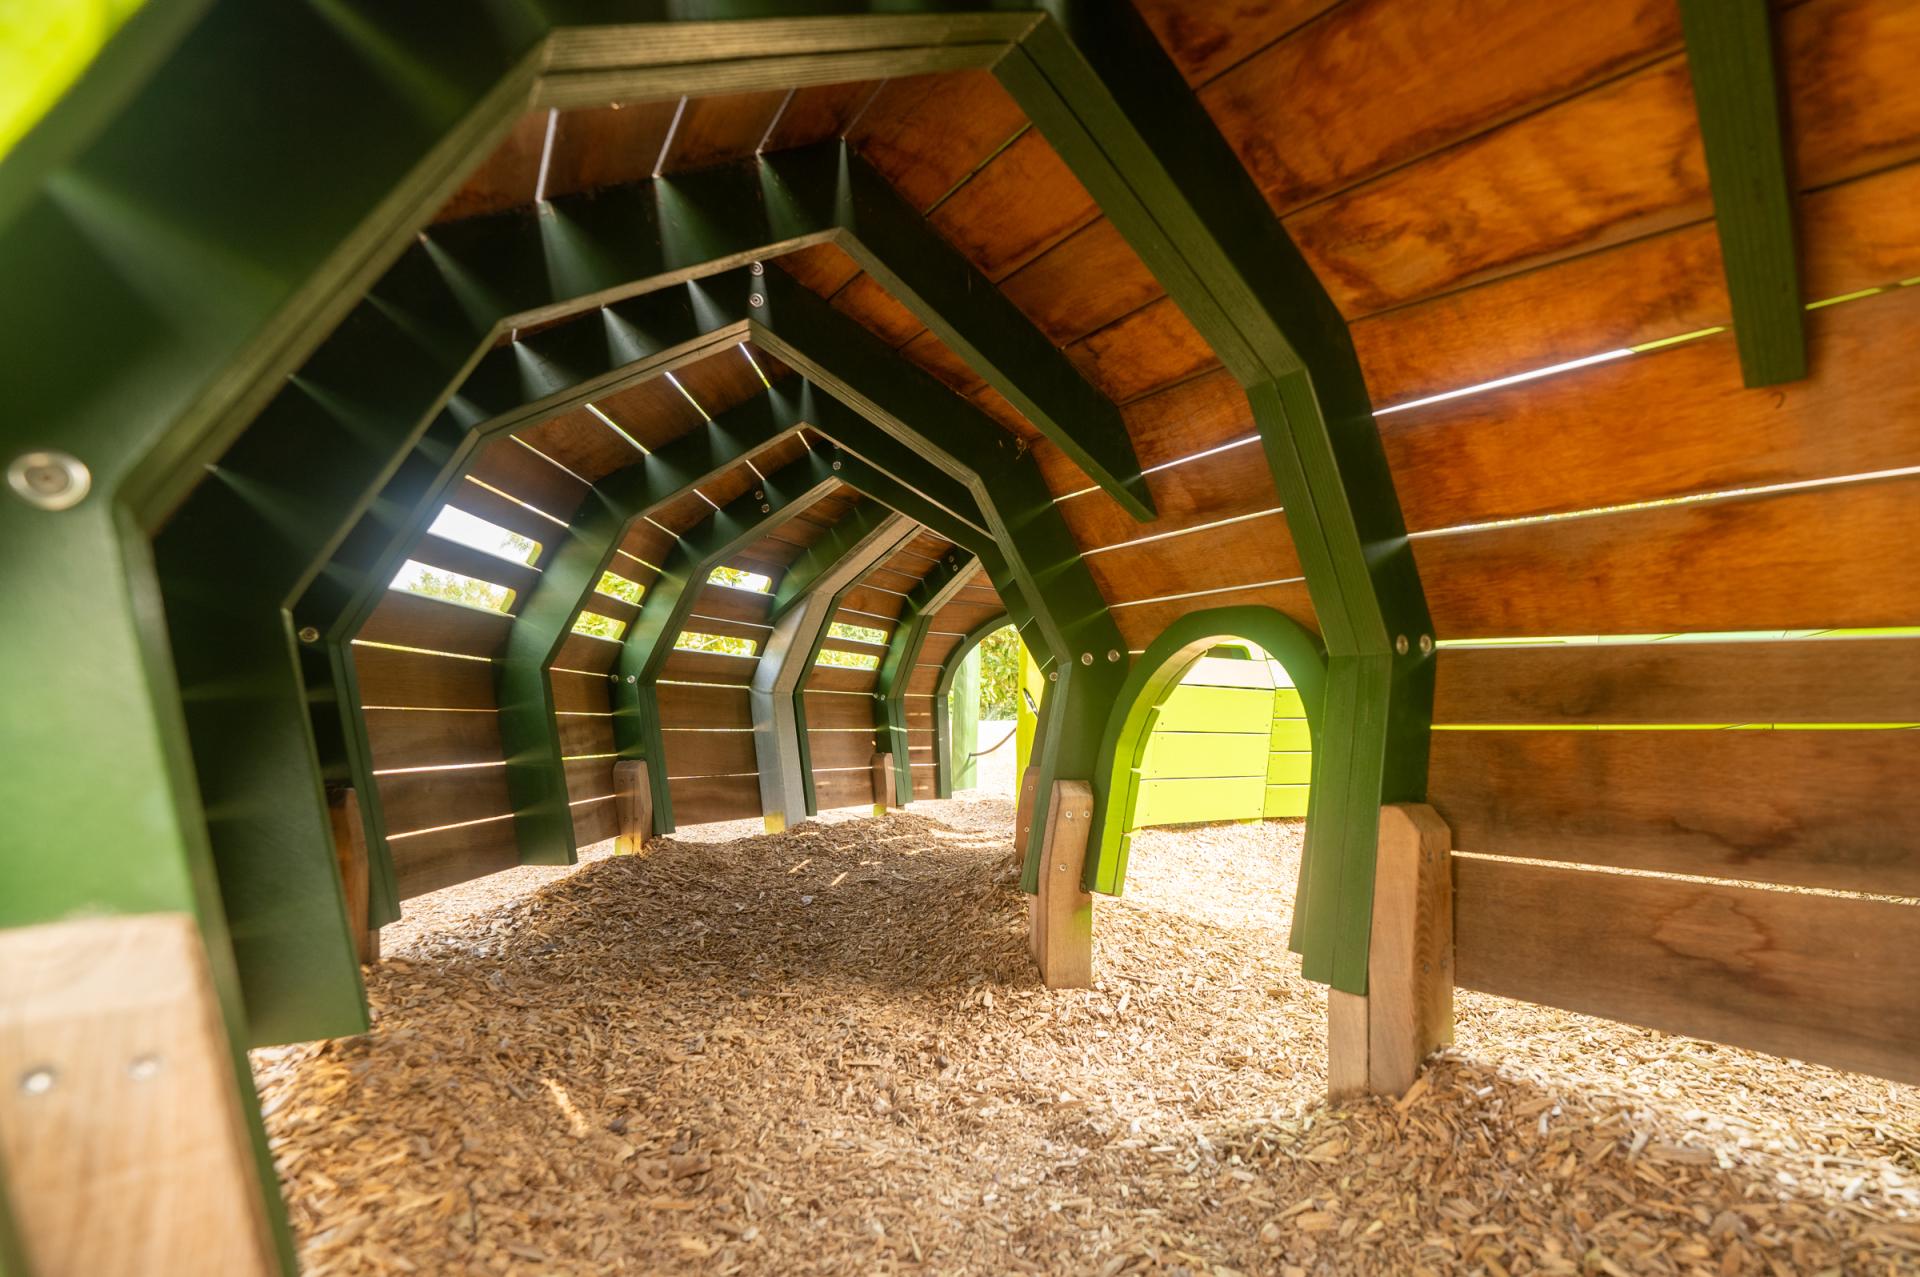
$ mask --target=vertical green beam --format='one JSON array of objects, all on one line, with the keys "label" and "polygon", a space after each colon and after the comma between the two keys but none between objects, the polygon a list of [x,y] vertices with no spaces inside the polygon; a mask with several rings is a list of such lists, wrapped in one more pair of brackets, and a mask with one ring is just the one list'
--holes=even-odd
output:
[{"label": "vertical green beam", "polygon": [[1696,107],[1704,146],[1724,273],[1732,305],[1734,333],[1746,386],[1757,387],[1802,379],[1808,372],[1803,303],[1796,248],[1792,189],[1788,176],[1769,6],[1762,0],[1680,0],[1680,13]]},{"label": "vertical green beam", "polygon": [[946,694],[935,697],[936,749],[936,791],[939,797],[949,798],[955,788],[971,788],[977,781],[978,768],[974,753],[978,744],[980,672],[979,648],[975,647],[958,663],[956,675],[949,689],[952,695],[951,708]]},{"label": "vertical green beam", "polygon": [[[1012,623],[1010,615],[1003,613],[985,621],[970,631],[948,657],[936,686],[934,705],[936,744],[937,791],[945,799],[970,773],[954,751],[959,742],[960,730],[949,723],[948,694],[952,692],[958,694],[964,674],[963,665],[986,637]],[[975,662],[971,692],[964,693],[975,699],[970,725],[965,727],[966,732],[977,734],[979,673]]]},{"label": "vertical green beam", "polygon": [[1380,803],[1423,797],[1432,689],[1431,624],[1358,361],[1340,313],[1151,32],[1131,8],[1062,0],[1047,7],[1054,20],[1039,25],[995,70],[998,76],[1247,391],[1329,651],[1331,685],[1353,691],[1352,712],[1329,718],[1328,753],[1346,764],[1325,769],[1296,905],[1296,937],[1308,976],[1351,992],[1365,992],[1375,839]]},{"label": "vertical green beam", "polygon": [[934,615],[962,587],[978,568],[977,558],[952,549],[912,589],[902,623],[896,626],[880,668],[875,705],[877,737],[895,760],[896,803],[903,807],[912,800],[911,760],[904,697],[916,661],[930,631]]}]

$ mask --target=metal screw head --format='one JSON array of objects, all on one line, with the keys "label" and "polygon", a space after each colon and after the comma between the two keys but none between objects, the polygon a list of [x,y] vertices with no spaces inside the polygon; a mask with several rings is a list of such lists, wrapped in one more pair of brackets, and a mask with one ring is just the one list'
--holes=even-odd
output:
[{"label": "metal screw head", "polygon": [[1059,677],[1059,670],[1053,670],[1048,673],[1048,678],[1049,682],[1057,682]]},{"label": "metal screw head", "polygon": [[320,637],[320,633],[316,626],[308,625],[300,628],[297,633],[300,643],[311,644],[317,642]]},{"label": "metal screw head", "polygon": [[31,505],[50,512],[64,511],[76,505],[90,492],[91,476],[87,467],[71,454],[59,451],[36,451],[22,454],[14,459],[7,468],[8,485],[16,495]]},{"label": "metal screw head", "polygon": [[754,261],[750,265],[751,274],[756,277],[763,276],[765,272],[765,267],[763,263],[758,261]]},{"label": "metal screw head", "polygon": [[632,684],[636,683],[636,676],[632,675],[628,675],[625,680],[628,684]]},{"label": "metal screw head", "polygon": [[1081,662],[1084,666],[1090,666],[1093,662],[1094,658],[1091,652],[1082,653]]},{"label": "metal screw head", "polygon": [[1396,636],[1394,643],[1394,647],[1397,654],[1402,655],[1406,655],[1409,650],[1409,643],[1407,638],[1404,634]]},{"label": "metal screw head", "polygon": [[749,303],[751,307],[762,307],[766,303],[763,294],[756,292],[749,295]]},{"label": "metal screw head", "polygon": [[771,504],[763,503],[760,508],[762,513],[770,513],[771,509]]},{"label": "metal screw head", "polygon": [[756,489],[754,493],[754,499],[759,500],[764,499],[764,490]]},{"label": "metal screw head", "polygon": [[1120,651],[1116,649],[1110,649],[1106,657],[1110,663],[1117,663],[1121,657]]},{"label": "metal screw head", "polygon": [[135,1081],[147,1081],[156,1076],[160,1070],[161,1064],[160,1056],[154,1054],[145,1054],[134,1058],[128,1065],[128,1076]]},{"label": "metal screw head", "polygon": [[1434,644],[1431,635],[1423,634],[1419,638],[1418,643],[1419,649],[1422,655],[1426,655],[1431,654]]},{"label": "metal screw head", "polygon": [[22,1075],[19,1082],[19,1089],[24,1093],[31,1096],[43,1095],[51,1091],[56,1084],[57,1074],[52,1067],[43,1065],[31,1069]]},{"label": "metal screw head", "polygon": [[838,460],[832,461],[832,469],[836,471],[840,470],[842,467],[842,462]]}]

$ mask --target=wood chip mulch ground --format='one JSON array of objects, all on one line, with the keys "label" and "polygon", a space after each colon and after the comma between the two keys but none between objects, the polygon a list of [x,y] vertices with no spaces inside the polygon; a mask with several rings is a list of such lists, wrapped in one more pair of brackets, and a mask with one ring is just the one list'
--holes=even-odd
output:
[{"label": "wood chip mulch ground", "polygon": [[256,1074],[307,1273],[673,1273],[1700,1274],[1920,1274],[1920,1090],[1496,999],[1459,994],[1457,1042],[1403,1101],[1324,1104],[1324,991],[1301,980],[1284,940],[1299,826],[1284,822],[1144,834],[1136,841],[1125,902],[1099,902],[1095,990],[1054,993],[1039,987],[1024,948],[1025,899],[1010,889],[1007,802],[918,803],[909,814],[812,822],[775,837],[718,827],[656,842],[643,857],[596,856],[574,870],[518,869],[409,903],[369,981],[377,1028],[365,1037],[256,1053]]}]

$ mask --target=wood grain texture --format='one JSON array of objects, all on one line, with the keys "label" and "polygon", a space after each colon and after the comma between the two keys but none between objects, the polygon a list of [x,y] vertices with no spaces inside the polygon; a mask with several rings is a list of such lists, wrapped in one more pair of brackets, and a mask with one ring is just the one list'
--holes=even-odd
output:
[{"label": "wood grain texture", "polygon": [[513,820],[508,816],[469,826],[389,840],[399,895],[404,900],[519,865],[519,852]]},{"label": "wood grain texture", "polygon": [[659,715],[663,727],[750,729],[753,723],[748,693],[745,688],[660,684],[656,692]]},{"label": "wood grain texture", "polygon": [[1059,502],[1058,509],[1084,551],[1278,508],[1281,504],[1269,470],[1257,445],[1220,452],[1149,474],[1146,481],[1158,513],[1153,521],[1141,524],[1100,489]]},{"label": "wood grain texture", "polygon": [[1920,1081],[1920,1003],[1912,999],[1912,955],[1920,950],[1920,908],[1909,905],[1571,870],[1455,857],[1456,980],[1463,987],[1908,1082]]},{"label": "wood grain texture", "polygon": [[823,298],[829,298],[862,271],[858,263],[835,243],[820,243],[772,258],[773,263],[783,269],[802,285]]},{"label": "wood grain texture", "polygon": [[556,731],[562,758],[567,759],[589,756],[603,756],[613,754],[617,750],[611,716],[569,714],[556,716]]},{"label": "wood grain texture", "polygon": [[378,770],[419,767],[461,765],[500,760],[503,756],[497,713],[460,710],[394,710],[374,709],[363,711],[373,767]]},{"label": "wood grain texture", "polygon": [[813,777],[815,786],[817,810],[824,811],[856,807],[870,808],[872,803],[870,764],[852,769],[830,770],[816,770]]},{"label": "wood grain texture", "polygon": [[1046,835],[1040,853],[1039,889],[1032,906],[1035,954],[1043,982],[1050,988],[1086,988],[1092,985],[1092,945],[1093,903],[1091,895],[1081,886],[1086,852],[1092,825],[1093,797],[1091,786],[1084,781],[1057,781],[1053,784]]},{"label": "wood grain texture", "polygon": [[988,70],[981,70],[889,80],[846,134],[848,143],[916,210],[927,210],[1026,125],[1019,107]]},{"label": "wood grain texture", "polygon": [[592,675],[555,670],[548,675],[556,713],[607,714],[611,708],[608,679]]},{"label": "wood grain texture", "polygon": [[1109,219],[1100,215],[1001,281],[1002,292],[1057,346],[1065,346],[1152,303],[1164,295],[1164,290]]},{"label": "wood grain texture", "polygon": [[608,474],[634,464],[641,455],[634,445],[623,438],[592,412],[581,408],[559,414],[535,426],[516,432],[516,436],[590,482],[597,482]]},{"label": "wood grain texture", "polygon": [[567,520],[586,497],[591,486],[510,435],[486,445],[479,452],[469,473],[471,477],[561,521]]},{"label": "wood grain texture", "polygon": [[1685,59],[1675,56],[1292,214],[1285,220],[1306,257],[1344,315],[1355,318],[1460,286],[1703,218],[1711,207]]},{"label": "wood grain texture", "polygon": [[1883,894],[1920,895],[1920,839],[1907,823],[1888,818],[1887,798],[1920,788],[1920,731],[1549,731],[1436,731],[1432,741],[1428,793],[1463,851]]},{"label": "wood grain texture", "polygon": [[688,99],[658,165],[663,173],[681,172],[750,157],[768,132],[787,97],[785,90],[771,90]]},{"label": "wood grain texture", "polygon": [[926,326],[909,310],[889,293],[872,275],[863,273],[854,277],[833,295],[830,305],[858,322],[890,347],[898,348],[924,331]]},{"label": "wood grain texture", "polygon": [[1433,721],[1437,724],[1696,724],[1920,722],[1920,640],[1903,637],[1763,642],[1711,642],[1460,647],[1438,653]]},{"label": "wood grain texture", "polygon": [[1379,427],[1409,529],[1413,531],[1898,468],[1920,460],[1920,380],[1909,376],[1904,354],[1920,347],[1920,289],[1909,288],[1813,312],[1806,317],[1810,376],[1788,384],[1747,389],[1731,332],[1522,384],[1381,417]]},{"label": "wood grain texture", "polygon": [[355,636],[362,642],[391,644],[459,655],[491,657],[502,645],[513,618],[502,613],[389,588]]},{"label": "wood grain texture", "polygon": [[352,650],[363,706],[493,710],[497,706],[492,662],[385,649],[356,644]]},{"label": "wood grain texture", "polygon": [[1295,581],[1279,585],[1230,590],[1208,595],[1112,609],[1112,616],[1130,652],[1144,651],[1175,619],[1190,612],[1220,607],[1251,605],[1271,607],[1318,633],[1318,626],[1304,581]]},{"label": "wood grain texture", "polygon": [[571,808],[576,847],[585,849],[602,842],[617,839],[620,829],[617,796],[609,795],[591,801],[573,804]]},{"label": "wood grain texture", "polygon": [[507,814],[513,809],[506,785],[504,768],[495,764],[462,769],[390,773],[378,777],[379,794],[387,828],[394,836]]},{"label": "wood grain texture", "polygon": [[662,732],[665,749],[665,764],[669,778],[696,776],[752,774],[757,770],[752,731],[667,729]]},{"label": "wood grain texture", "polygon": [[669,783],[676,825],[682,826],[755,817],[762,815],[757,776],[709,776],[673,779]]},{"label": "wood grain texture", "polygon": [[1920,11],[1897,0],[1814,0],[1780,15],[1780,64],[1786,95],[1789,150],[1801,186],[1815,188],[1866,172],[1903,163],[1920,156],[1920,80],[1912,73],[1920,54]]},{"label": "wood grain texture", "polygon": [[1243,62],[1201,91],[1200,98],[1277,214],[1281,214],[1463,140],[1679,48],[1680,32],[1674,5],[1655,0],[1590,4],[1573,23],[1563,8],[1536,0],[1438,0],[1412,5],[1385,0],[1353,0]]},{"label": "wood grain texture", "polygon": [[644,760],[620,760],[615,763],[613,775],[615,791],[616,853],[621,854],[639,854],[653,833],[653,798],[649,775],[649,764]]},{"label": "wood grain texture", "polygon": [[532,201],[547,126],[547,111],[540,110],[521,115],[491,152],[467,176],[461,186],[434,215],[435,223],[500,212]]},{"label": "wood grain texture", "polygon": [[1123,404],[1199,375],[1219,365],[1219,359],[1171,298],[1163,297],[1072,344],[1067,354],[1085,378],[1116,403]]},{"label": "wood grain texture", "polygon": [[1452,1041],[1453,945],[1450,831],[1432,807],[1424,804],[1390,804],[1381,809],[1377,847],[1373,917],[1369,945],[1369,1089],[1376,1094],[1399,1097],[1411,1086],[1422,1062],[1434,1051]]},{"label": "wood grain texture", "polygon": [[570,805],[601,798],[611,798],[615,791],[613,768],[616,760],[608,757],[569,759],[564,766]]},{"label": "wood grain texture", "polygon": [[1086,557],[1084,562],[1108,602],[1128,601],[1299,577],[1301,565],[1286,529],[1283,514],[1276,513],[1164,539],[1124,546]]},{"label": "wood grain texture", "polygon": [[874,702],[871,696],[863,694],[830,693],[809,691],[805,699],[807,724],[810,729],[864,729],[871,732],[874,726]]},{"label": "wood grain texture", "polygon": [[[35,1274],[135,1277],[214,1273],[264,1277],[280,1272],[241,1102],[251,1092],[238,1077],[198,926],[184,913],[75,919],[0,931],[0,969],[6,973],[0,1011],[0,1152],[7,1167],[11,1225]],[[52,1085],[35,1092],[21,1081],[44,1069]]]},{"label": "wood grain texture", "polygon": [[1287,34],[1330,7],[1334,0],[1134,0],[1135,6],[1190,85],[1202,84]]},{"label": "wood grain texture", "polygon": [[805,684],[807,691],[854,692],[871,692],[877,683],[877,671],[820,665],[816,665],[809,673]]},{"label": "wood grain texture", "polygon": [[871,724],[863,730],[841,730],[812,728],[810,724],[808,744],[813,767],[817,771],[869,767],[874,749],[875,734]]},{"label": "wood grain texture", "polygon": [[835,614],[835,620],[849,623],[872,625],[875,617],[886,620],[897,620],[906,602],[901,594],[863,584],[848,591],[841,597],[841,607]]},{"label": "wood grain texture", "polygon": [[342,889],[342,899],[348,928],[356,956],[363,965],[373,959],[369,909],[370,893],[370,866],[365,828],[357,795],[352,786],[328,786],[327,795],[330,827]]},{"label": "wood grain texture", "polygon": [[1417,539],[1414,552],[1438,634],[1444,638],[1656,633],[1913,625],[1920,616],[1920,479],[1905,477],[1619,513]]},{"label": "wood grain texture", "polygon": [[664,663],[658,678],[663,682],[709,683],[743,685],[750,682],[757,662],[757,658],[676,649]]},{"label": "wood grain texture", "polygon": [[892,755],[877,752],[872,754],[869,767],[870,773],[870,796],[876,809],[896,808],[895,761]]},{"label": "wood grain texture", "polygon": [[[1177,384],[1123,406],[1121,411],[1143,469],[1161,465],[1239,440],[1251,440],[1257,448],[1257,429],[1245,392],[1224,368]],[[1031,449],[1052,493],[1062,495],[1092,487],[1091,480],[1050,441],[1036,440]],[[1263,457],[1254,464],[1265,466]]]},{"label": "wood grain texture", "polygon": [[569,670],[603,675],[609,672],[621,652],[621,644],[617,641],[577,632],[569,634],[552,660],[551,668]]},{"label": "wood grain texture", "polygon": [[[678,98],[561,111],[556,124],[552,149],[548,162],[546,192],[549,199],[649,178],[658,160],[679,107]],[[533,158],[537,170],[538,151]],[[531,183],[526,194],[531,200]]]},{"label": "wood grain texture", "polygon": [[996,155],[929,214],[929,223],[988,279],[998,282],[1098,215],[1091,197],[1037,130],[1030,129]]},{"label": "wood grain texture", "polygon": [[872,98],[880,86],[879,82],[865,81],[838,84],[809,86],[797,89],[786,102],[765,141],[764,152],[771,153],[816,143],[840,136]]}]

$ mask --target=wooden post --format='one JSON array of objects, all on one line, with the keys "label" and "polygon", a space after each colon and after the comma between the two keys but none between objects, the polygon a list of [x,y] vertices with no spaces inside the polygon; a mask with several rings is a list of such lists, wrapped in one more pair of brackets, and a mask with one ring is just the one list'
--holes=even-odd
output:
[{"label": "wooden post", "polygon": [[1023,773],[1016,805],[1013,837],[1014,853],[1014,867],[1016,876],[1024,871],[1031,819],[1041,772],[1037,766],[1029,765]]},{"label": "wooden post", "polygon": [[279,1271],[261,1194],[263,1190],[241,1104],[251,1101],[251,1087],[237,1074],[196,923],[184,912],[91,918],[0,931],[0,1147],[15,1230],[33,1274],[99,1277],[177,1277],[215,1273],[262,1277]]},{"label": "wooden post", "polygon": [[359,813],[356,790],[346,786],[335,786],[328,789],[329,813],[349,927],[358,959],[363,965],[378,960],[377,930],[369,927],[369,863],[364,827]]},{"label": "wooden post", "polygon": [[614,781],[618,830],[616,838],[616,854],[637,854],[641,852],[652,832],[653,802],[647,761],[641,760],[621,760],[614,764]]},{"label": "wooden post", "polygon": [[1438,1047],[1452,1041],[1453,952],[1450,830],[1432,808],[1423,804],[1394,804],[1381,808],[1369,950],[1368,995],[1362,996],[1329,990],[1329,1096],[1337,1097],[1361,1093],[1401,1096],[1412,1084],[1422,1061]]},{"label": "wooden post", "polygon": [[1050,988],[1086,988],[1092,984],[1092,897],[1081,884],[1090,836],[1093,801],[1091,785],[1082,781],[1057,781],[1054,785],[1044,846],[1040,849],[1039,888],[1031,906],[1032,947],[1044,983]]},{"label": "wooden post", "polygon": [[879,816],[895,804],[895,772],[893,754],[876,752],[871,757],[871,774],[874,815]]}]

